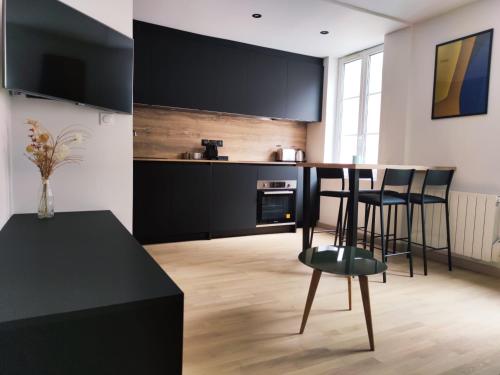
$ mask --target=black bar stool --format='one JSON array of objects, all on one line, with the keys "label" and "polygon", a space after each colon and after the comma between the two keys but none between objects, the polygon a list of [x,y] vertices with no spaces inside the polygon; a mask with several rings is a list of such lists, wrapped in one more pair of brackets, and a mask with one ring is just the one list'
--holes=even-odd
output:
[{"label": "black bar stool", "polygon": [[[375,193],[371,192],[364,192],[359,194],[359,201],[368,205],[373,206],[370,249],[373,253],[374,249],[375,227],[376,207],[380,207],[380,231],[382,255],[382,261],[386,264],[388,256],[407,255],[409,260],[410,276],[413,277],[413,262],[411,250],[411,222],[410,199],[410,192],[415,170],[409,170],[387,169],[385,172],[381,190]],[[387,254],[387,248],[389,236],[384,234],[384,206],[395,206],[406,205],[408,234],[408,246],[406,252],[394,252],[391,254]],[[387,189],[388,186],[397,187],[406,187],[406,193],[401,193]],[[383,278],[384,284],[386,281],[386,274],[384,271]],[[366,238],[367,229],[365,226],[365,233],[364,238]]]},{"label": "black bar stool", "polygon": [[[345,188],[345,178],[343,169],[317,168],[317,181],[314,205],[315,214],[313,223],[311,227],[311,231],[309,247],[312,247],[313,237],[314,233],[335,233],[334,245],[337,245],[337,241],[339,238],[339,245],[342,244],[342,221],[344,201],[349,196],[349,192],[344,190]],[[319,219],[320,205],[320,196],[340,199],[340,204],[337,218],[337,222],[335,230],[329,230],[315,231],[315,228]],[[332,191],[328,190],[322,191],[322,180],[336,180],[341,182],[341,190]]]},{"label": "black bar stool", "polygon": [[[378,193],[379,191],[374,190],[374,181],[373,170],[369,169],[363,169],[359,171],[359,180],[370,180],[370,190],[360,190],[359,193]],[[370,211],[371,205],[365,205],[365,227],[359,227],[358,230],[363,230],[367,227],[367,223],[366,218],[370,216]],[[345,238],[347,229],[348,217],[348,211],[346,210],[344,218],[343,234],[343,238]],[[358,241],[358,243],[360,242],[362,241]]]},{"label": "black bar stool", "polygon": [[[448,254],[448,265],[449,271],[452,271],[451,247],[450,236],[449,209],[449,194],[452,181],[454,174],[454,170],[427,170],[423,183],[421,193],[414,193],[410,194],[411,210],[411,220],[413,220],[414,205],[420,205],[421,210],[422,232],[422,247],[424,267],[424,275],[428,275],[427,258],[427,249],[436,250],[447,250]],[[425,206],[432,204],[445,204],[445,212],[447,236],[447,246],[442,248],[436,248],[427,245],[426,239]],[[425,194],[428,186],[439,187],[445,187],[445,192],[444,197]]]},{"label": "black bar stool", "polygon": [[[347,217],[348,213],[346,208],[344,218],[343,220],[344,203],[344,199],[348,199],[349,195],[349,191],[345,191],[345,178],[343,169],[327,169],[317,168],[317,199],[315,203],[315,219],[311,229],[310,244],[312,248],[313,233],[331,233],[335,232],[334,246],[343,244],[347,228]],[[335,230],[314,231],[315,227],[319,218],[320,200],[320,196],[340,199],[340,204],[337,219],[337,224]],[[369,169],[364,170],[360,170],[359,180],[370,180],[370,190],[363,190],[359,193],[375,193],[378,191],[374,191],[374,183],[373,170]],[[321,180],[337,180],[341,181],[341,190],[337,191],[327,190],[321,190]],[[366,205],[364,214],[369,216],[370,206]],[[359,229],[364,229],[363,227]]]}]

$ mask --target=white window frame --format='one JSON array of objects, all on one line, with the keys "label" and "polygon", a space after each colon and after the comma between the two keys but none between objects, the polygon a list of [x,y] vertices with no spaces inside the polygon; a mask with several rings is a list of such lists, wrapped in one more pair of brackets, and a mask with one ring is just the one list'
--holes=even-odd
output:
[{"label": "white window frame", "polygon": [[[358,123],[357,155],[364,161],[365,159],[367,128],[368,105],[369,89],[368,84],[370,79],[369,75],[370,69],[370,56],[384,52],[384,45],[382,44],[377,46],[355,53],[339,59],[338,66],[338,81],[336,106],[337,110],[336,117],[336,124],[334,134],[334,153],[333,157],[336,162],[340,161],[341,144],[342,134],[342,118],[343,104],[345,64],[358,60],[362,60],[360,96],[360,107]],[[350,160],[345,162],[351,162]]]}]

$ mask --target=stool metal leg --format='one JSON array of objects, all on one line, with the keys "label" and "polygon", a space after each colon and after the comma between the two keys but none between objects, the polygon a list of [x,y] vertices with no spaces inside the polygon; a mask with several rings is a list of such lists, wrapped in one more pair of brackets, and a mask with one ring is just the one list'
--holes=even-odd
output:
[{"label": "stool metal leg", "polygon": [[448,258],[448,263],[449,271],[452,271],[452,267],[451,248],[450,231],[449,212],[449,206],[447,201],[446,200],[445,207],[445,211],[446,209],[445,216],[446,214],[447,236]]},{"label": "stool metal leg", "polygon": [[373,254],[374,252],[375,232],[375,224],[376,210],[376,206],[373,206],[372,219],[371,231],[370,246],[370,250]]},{"label": "stool metal leg", "polygon": [[425,212],[425,208],[424,210],[425,205],[423,202],[421,205],[421,211],[422,231],[422,248],[424,267],[424,275],[427,276],[427,257],[426,250],[427,252],[426,237],[426,233]]},{"label": "stool metal leg", "polygon": [[[386,253],[386,249],[384,235],[384,222],[383,205],[380,205],[380,233],[381,239],[382,255],[382,259],[383,263],[387,263]],[[387,276],[385,271],[383,274],[383,281],[385,284],[387,280]]]},{"label": "stool metal leg", "polygon": [[392,205],[389,205],[388,210],[387,225],[386,234],[386,238],[385,243],[386,241],[386,250],[388,253],[389,245],[390,233],[391,225],[392,207]]},{"label": "stool metal leg", "polygon": [[[344,204],[344,200],[345,199],[341,198],[341,204],[339,210],[339,228],[338,226],[339,232],[339,241],[338,246],[342,246],[343,244],[344,239],[343,232],[343,222]],[[347,206],[346,208],[346,214],[347,212]]]},{"label": "stool metal leg", "polygon": [[365,215],[364,226],[363,245],[365,250],[367,246],[367,232],[369,220],[370,212],[370,205],[366,204],[365,205]]},{"label": "stool metal leg", "polygon": [[337,246],[337,241],[340,240],[338,244],[339,247],[341,244],[341,237],[342,223],[343,203],[343,198],[340,198],[340,202],[338,214],[337,223],[335,233],[334,245]]},{"label": "stool metal leg", "polygon": [[[410,214],[410,227],[408,228],[412,228],[414,215],[414,208],[415,204],[413,203],[411,203]],[[408,237],[408,241],[410,242],[410,237]],[[408,258],[409,258],[408,254],[407,257]]]},{"label": "stool metal leg", "polygon": [[413,204],[411,209],[410,210],[410,206],[409,202],[406,206],[407,216],[408,245],[407,249],[410,269],[410,276],[413,277],[413,266],[412,249],[412,245],[411,241],[412,241],[411,237],[412,229],[412,219],[411,219],[413,212]]},{"label": "stool metal leg", "polygon": [[394,231],[393,250],[393,254],[395,254],[397,249],[397,232],[398,214],[398,207],[396,204],[395,208],[394,219]]},{"label": "stool metal leg", "polygon": [[[348,217],[348,210],[346,209],[345,211],[343,224],[342,231],[342,239],[346,238],[347,229]],[[347,208],[349,205],[349,201],[348,199]]]}]

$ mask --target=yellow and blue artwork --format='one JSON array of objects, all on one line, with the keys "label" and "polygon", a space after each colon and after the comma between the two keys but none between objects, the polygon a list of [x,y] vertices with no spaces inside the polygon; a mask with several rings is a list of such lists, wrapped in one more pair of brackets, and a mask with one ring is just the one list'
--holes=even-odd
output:
[{"label": "yellow and blue artwork", "polygon": [[436,47],[435,74],[432,119],[487,114],[488,104],[489,82],[493,33],[493,29],[441,44]]}]

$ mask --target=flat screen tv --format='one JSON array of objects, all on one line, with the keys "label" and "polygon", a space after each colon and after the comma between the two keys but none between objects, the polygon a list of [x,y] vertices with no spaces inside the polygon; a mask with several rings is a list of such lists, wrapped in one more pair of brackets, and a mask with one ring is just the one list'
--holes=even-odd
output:
[{"label": "flat screen tv", "polygon": [[4,0],[4,87],[12,91],[50,99],[58,99],[122,113],[132,113],[133,91],[133,62],[134,44],[132,39],[56,0]]}]

